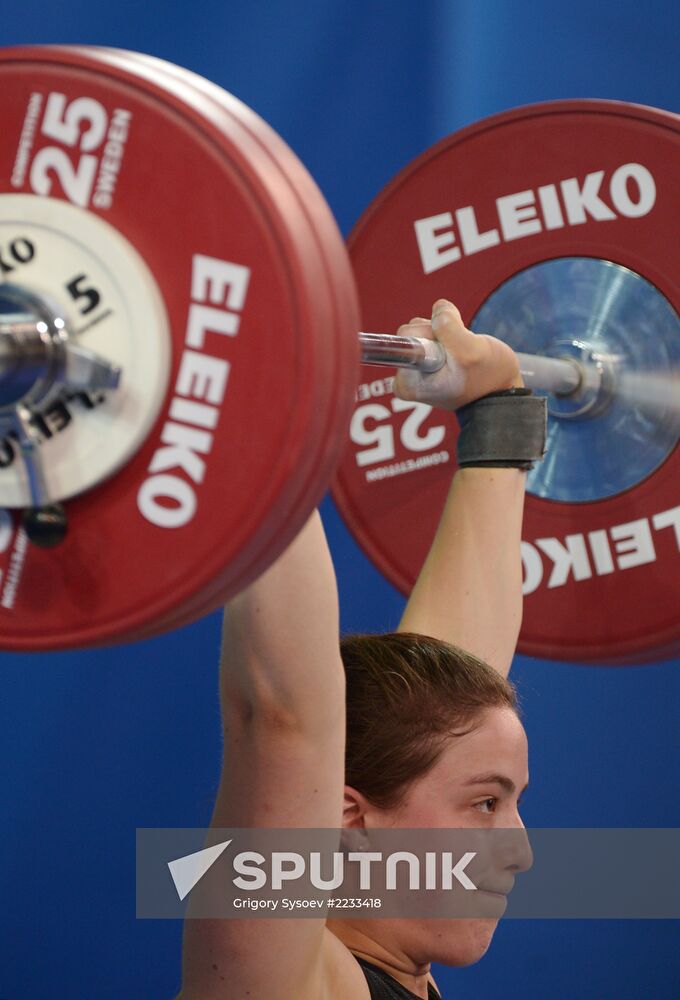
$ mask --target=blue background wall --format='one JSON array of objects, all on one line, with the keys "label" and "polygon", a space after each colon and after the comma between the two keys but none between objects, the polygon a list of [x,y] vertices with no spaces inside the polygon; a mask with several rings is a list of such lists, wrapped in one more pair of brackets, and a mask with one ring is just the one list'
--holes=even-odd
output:
[{"label": "blue background wall", "polygon": [[[2,10],[0,42],[80,42],[136,48],[190,67],[233,91],[272,123],[309,166],[346,231],[389,177],[432,142],[472,120],[522,103],[564,97],[609,97],[680,110],[680,7],[662,0],[574,1],[563,7],[522,0],[498,0],[261,2],[202,0],[94,5],[83,0],[23,0]],[[0,998],[18,1000],[170,997],[178,982],[181,927],[170,922],[137,922],[134,916],[134,832],[138,826],[193,826],[207,823],[218,776],[220,745],[217,699],[218,616],[169,636],[120,650],[38,656],[3,655],[0,667]],[[532,751],[532,788],[526,799],[525,822],[537,826],[679,826],[680,663],[608,670],[517,658],[514,675],[521,689]],[[680,997],[680,954],[677,922],[507,922],[501,926],[488,957],[470,970],[437,971],[446,997],[628,999]],[[379,630],[394,627],[403,601],[363,558],[327,500],[324,513],[339,576],[344,630]]]}]

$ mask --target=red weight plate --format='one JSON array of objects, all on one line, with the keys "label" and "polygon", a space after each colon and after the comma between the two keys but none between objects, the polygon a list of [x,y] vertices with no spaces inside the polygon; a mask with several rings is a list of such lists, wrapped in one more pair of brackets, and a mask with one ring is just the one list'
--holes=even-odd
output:
[{"label": "red weight plate", "polygon": [[[128,112],[130,126],[121,158],[121,134],[105,137],[118,145],[105,152],[89,138],[88,157],[97,159],[92,191],[98,191],[105,158],[116,183],[110,204],[96,206],[90,198],[86,207],[106,220],[145,258],[170,314],[171,368],[167,398],[149,438],[132,461],[111,481],[68,503],[70,533],[62,548],[48,552],[25,548],[15,532],[6,540],[1,569],[14,580],[11,607],[2,608],[2,643],[9,648],[40,649],[120,641],[148,632],[194,603],[197,594],[210,593],[218,580],[225,597],[287,544],[305,514],[290,509],[291,479],[307,461],[309,435],[316,441],[318,298],[315,302],[314,269],[295,232],[299,211],[280,205],[281,179],[264,156],[211,119],[195,96],[124,60],[115,63],[98,52],[39,49],[4,51],[1,63],[4,136],[15,136],[27,165],[24,178],[17,178],[17,146],[8,140],[0,162],[0,191],[31,191],[35,176],[31,165],[42,150],[68,140],[76,148],[81,139],[50,121],[46,138],[44,118],[26,123],[32,95],[64,94],[63,113],[84,114],[93,104],[73,104],[80,98],[97,104],[110,122],[116,108]],[[229,374],[214,433],[201,439],[202,452],[168,473],[183,477],[197,502],[191,518],[172,529],[153,524],[140,512],[139,491],[167,460],[168,421],[178,375],[189,348]],[[192,309],[192,262],[195,269],[197,255],[251,269],[245,303],[228,303],[235,319],[214,316],[203,342],[189,331],[205,314]],[[75,149],[60,150],[78,173],[82,160]],[[207,290],[194,275],[196,305],[205,305],[196,297]],[[69,192],[53,182],[52,197],[66,198]],[[221,321],[228,336],[217,333]]]},{"label": "red weight plate", "polygon": [[[373,202],[349,239],[365,329],[391,332],[408,316],[427,315],[433,301],[442,296],[456,301],[467,324],[495,290],[510,278],[539,263],[572,256],[612,261],[644,276],[679,312],[680,286],[675,263],[680,197],[676,174],[680,158],[679,117],[658,110],[612,102],[574,101],[531,106],[490,118],[440,142],[403,171]],[[519,650],[535,656],[602,663],[637,662],[677,649],[680,638],[678,579],[680,532],[678,497],[680,451],[676,446],[656,471],[619,494],[590,502],[564,503],[528,495],[522,538],[533,546],[537,539],[555,539],[563,550],[574,535],[589,564],[577,580],[569,564],[562,580],[553,574],[551,559],[539,552],[541,581],[526,598]],[[386,369],[364,368],[352,422],[352,439],[339,468],[333,494],[346,522],[372,560],[404,594],[410,591],[431,541],[455,465],[455,422],[439,412],[414,412],[393,398]],[[598,560],[588,547],[595,531],[600,544],[607,544],[611,559]]]},{"label": "red weight plate", "polygon": [[[296,199],[303,217],[297,219],[296,235],[305,245],[305,260],[309,261],[313,275],[310,281],[322,302],[317,314],[318,377],[316,387],[316,444],[310,438],[306,479],[301,478],[299,469],[295,481],[304,499],[295,501],[296,522],[287,526],[287,538],[299,528],[299,511],[306,512],[319,501],[328,484],[328,470],[337,464],[351,407],[351,400],[356,374],[358,352],[356,334],[359,325],[356,289],[347,252],[332,214],[320,191],[301,162],[272,128],[235,97],[214,84],[184,69],[148,56],[125,53],[157,72],[162,72],[177,85],[190,87],[215,104],[227,118],[246,128],[287,181],[287,195]],[[197,595],[199,601],[194,608],[186,609],[182,623],[219,606],[224,601],[224,589],[217,580],[210,595]],[[256,566],[259,573],[270,561],[267,554]],[[243,585],[256,574],[250,571],[238,586]]]},{"label": "red weight plate", "polygon": [[[156,74],[163,74],[172,86],[192,89],[202,99],[204,112],[229,133],[236,127],[244,128],[259,143],[263,155],[270,159],[273,172],[278,170],[284,183],[279,199],[295,199],[300,214],[295,221],[295,235],[307,266],[314,295],[317,358],[314,401],[315,417],[307,439],[307,453],[291,472],[289,498],[282,497],[277,507],[280,523],[270,520],[270,537],[260,539],[260,552],[248,549],[254,560],[238,581],[216,579],[208,590],[197,593],[191,603],[178,609],[165,624],[167,628],[182,625],[218,607],[229,593],[244,586],[271,562],[270,553],[282,533],[289,539],[295,534],[312,507],[319,501],[328,484],[328,470],[335,467],[343,444],[357,368],[358,305],[355,286],[347,252],[330,209],[311,177],[294,153],[268,125],[232,95],[196,74],[153,57],[107,49],[107,58],[134,60]],[[212,103],[212,110],[207,107],[206,100]],[[289,206],[288,215],[295,211]]]},{"label": "red weight plate", "polygon": [[[317,460],[322,428],[328,434],[324,413],[331,397],[333,366],[332,349],[313,355],[316,376],[307,403],[317,418],[310,423],[305,439],[305,449],[291,454],[291,465],[286,482],[268,519],[267,532],[261,531],[249,544],[247,551],[249,561],[242,564],[240,574],[236,576],[232,564],[168,615],[127,636],[129,640],[142,639],[163,630],[181,626],[207,613],[245,585],[268,565],[279,544],[279,539],[292,537],[319,496],[309,484],[310,469],[317,478],[321,469],[326,477],[319,490],[326,487],[328,472]],[[308,276],[309,304],[315,323],[315,330],[327,328],[331,303],[325,275],[319,265],[319,256],[296,198],[266,143],[253,143],[251,133],[243,128],[247,115],[258,118],[237,100],[232,102],[240,113],[227,117],[217,97],[222,91],[196,75],[157,58],[116,50],[97,50],[96,57],[106,62],[124,67],[134,64],[152,80],[163,81],[166,86],[199,106],[202,115],[240,147],[267,164],[270,185],[276,183],[278,209],[289,221],[289,228]],[[340,443],[336,434],[335,450],[339,450]]]}]

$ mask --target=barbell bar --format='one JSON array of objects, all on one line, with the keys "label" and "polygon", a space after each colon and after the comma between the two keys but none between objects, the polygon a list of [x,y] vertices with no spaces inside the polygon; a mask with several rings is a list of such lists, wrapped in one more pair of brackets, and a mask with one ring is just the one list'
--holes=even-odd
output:
[{"label": "barbell bar", "polygon": [[[425,374],[431,374],[441,369],[446,363],[446,351],[439,342],[422,338],[359,332],[362,363],[374,365],[386,365],[415,369]],[[521,352],[517,354],[521,372],[528,387],[560,395],[569,395],[585,387],[599,387],[601,380],[601,368],[594,364],[586,366],[573,360],[528,355]]]},{"label": "barbell bar", "polygon": [[[516,352],[520,372],[527,388],[561,397],[584,397],[587,401],[577,409],[556,414],[564,420],[594,416],[613,400],[622,400],[639,406],[653,416],[662,414],[677,423],[680,412],[680,370],[673,372],[648,371],[640,373],[623,369],[617,358],[600,354],[575,339],[572,344],[581,350],[581,358],[564,358]],[[413,369],[425,374],[433,374],[446,364],[446,351],[438,342],[422,338],[361,332],[359,336],[362,364]]]},{"label": "barbell bar", "polygon": [[[17,435],[27,472],[31,504],[23,518],[29,539],[37,545],[50,547],[64,540],[67,525],[62,507],[59,512],[59,530],[55,531],[56,502],[61,498],[49,496],[33,424],[45,399],[52,399],[68,390],[112,390],[120,385],[121,369],[74,343],[62,318],[49,303],[18,288],[4,286],[3,296],[13,295],[17,304],[22,303],[26,311],[7,315],[0,323],[0,427]],[[589,364],[573,360],[518,353],[520,371],[528,387],[566,397],[592,392],[590,404],[574,412],[580,416],[602,406],[604,362],[600,359]],[[422,338],[360,332],[359,336],[362,363],[415,369],[424,374],[434,374],[446,364],[447,354],[441,342]],[[648,394],[651,406],[662,396],[656,383]],[[614,398],[617,390],[609,365],[609,398]],[[46,510],[49,530],[45,530],[40,512]]]}]

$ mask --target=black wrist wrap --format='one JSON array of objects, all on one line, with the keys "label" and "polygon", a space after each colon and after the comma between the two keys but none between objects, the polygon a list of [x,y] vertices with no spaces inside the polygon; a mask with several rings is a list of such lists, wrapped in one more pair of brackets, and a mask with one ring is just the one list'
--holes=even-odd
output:
[{"label": "black wrist wrap", "polygon": [[458,467],[513,467],[527,470],[532,468],[534,462],[541,460],[545,452],[547,420],[547,402],[545,398],[534,396],[529,389],[518,388],[490,394],[480,398],[457,411],[460,429],[457,445]]}]

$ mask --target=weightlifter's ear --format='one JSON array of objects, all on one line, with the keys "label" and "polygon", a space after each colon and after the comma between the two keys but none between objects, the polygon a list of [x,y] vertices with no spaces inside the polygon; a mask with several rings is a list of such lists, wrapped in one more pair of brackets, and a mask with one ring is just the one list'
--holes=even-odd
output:
[{"label": "weightlifter's ear", "polygon": [[345,785],[344,794],[342,826],[346,829],[355,828],[363,828],[365,825],[365,816],[367,811],[370,807],[368,802],[362,794],[350,786]]}]

